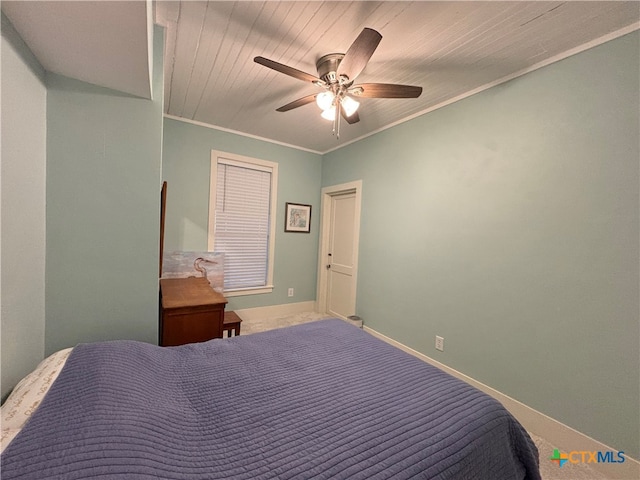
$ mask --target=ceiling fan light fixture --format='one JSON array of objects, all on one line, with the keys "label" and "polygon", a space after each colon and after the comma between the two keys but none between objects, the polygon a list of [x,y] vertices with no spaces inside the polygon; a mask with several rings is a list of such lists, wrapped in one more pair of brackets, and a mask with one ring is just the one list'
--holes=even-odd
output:
[{"label": "ceiling fan light fixture", "polygon": [[333,105],[321,112],[322,119],[323,118],[330,121],[334,121],[335,119],[335,115],[336,107]]},{"label": "ceiling fan light fixture", "polygon": [[341,101],[341,104],[345,114],[348,117],[352,116],[357,110],[360,104],[359,102],[348,96],[344,96]]},{"label": "ceiling fan light fixture", "polygon": [[316,102],[319,107],[324,111],[332,107],[335,96],[332,91],[326,91],[321,93],[316,96]]}]

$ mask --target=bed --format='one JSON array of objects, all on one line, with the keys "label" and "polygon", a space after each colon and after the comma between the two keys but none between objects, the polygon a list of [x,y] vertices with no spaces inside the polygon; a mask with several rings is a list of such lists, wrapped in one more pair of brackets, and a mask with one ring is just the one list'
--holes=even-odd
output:
[{"label": "bed", "polygon": [[464,480],[539,479],[537,448],[521,425],[494,399],[467,384],[341,320],[329,319],[272,331],[168,348],[132,341],[117,341],[78,345],[71,351],[59,374],[33,414],[1,454],[2,479],[252,479],[449,479]]}]

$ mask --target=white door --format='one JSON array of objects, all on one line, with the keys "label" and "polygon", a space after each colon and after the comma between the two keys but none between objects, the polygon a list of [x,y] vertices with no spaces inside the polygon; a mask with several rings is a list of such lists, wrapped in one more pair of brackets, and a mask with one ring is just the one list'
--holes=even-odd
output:
[{"label": "white door", "polygon": [[352,310],[352,300],[354,296],[353,274],[354,260],[354,244],[355,193],[331,196],[331,215],[329,239],[329,244],[326,267],[328,271],[327,292],[327,313],[341,317],[345,317],[355,314]]},{"label": "white door", "polygon": [[357,272],[360,219],[362,181],[358,180],[350,183],[322,188],[322,204],[321,237],[318,279],[318,310],[333,316],[344,318],[355,314],[356,302]]}]

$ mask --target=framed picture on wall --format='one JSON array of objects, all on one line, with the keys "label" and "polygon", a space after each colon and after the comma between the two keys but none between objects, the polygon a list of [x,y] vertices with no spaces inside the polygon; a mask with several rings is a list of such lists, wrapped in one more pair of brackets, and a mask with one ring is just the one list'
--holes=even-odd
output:
[{"label": "framed picture on wall", "polygon": [[310,233],[311,209],[311,205],[291,203],[287,202],[286,204],[285,223],[285,232]]}]

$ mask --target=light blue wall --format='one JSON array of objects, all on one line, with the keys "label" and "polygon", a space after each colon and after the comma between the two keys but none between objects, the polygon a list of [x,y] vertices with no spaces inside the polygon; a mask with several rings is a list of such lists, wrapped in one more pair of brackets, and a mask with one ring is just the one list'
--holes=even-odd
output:
[{"label": "light blue wall", "polygon": [[1,76],[1,126],[1,249],[0,260],[1,266],[1,394],[3,398],[22,377],[34,368],[44,355],[45,316],[45,238],[46,126],[46,88],[44,82],[44,71],[28,48],[17,34],[6,17],[2,13]]},{"label": "light blue wall", "polygon": [[162,30],[156,27],[154,51],[154,101],[145,100],[54,74],[47,74],[48,97],[47,106],[47,254],[46,289],[46,353],[81,342],[125,338],[157,343],[158,304],[159,211],[162,134]]},{"label": "light blue wall", "polygon": [[[635,32],[401,125],[324,156],[323,187],[363,178],[363,197],[357,311],[367,325],[619,450],[637,458],[640,446],[639,297],[639,70],[639,36]],[[445,337],[445,352],[434,351],[434,335]]]},{"label": "light blue wall", "polygon": [[[163,179],[167,181],[168,187],[164,250],[207,251],[207,235],[211,150],[217,150],[277,162],[279,170],[274,273],[274,290],[270,294],[229,297],[228,310],[316,300],[316,269],[318,249],[318,237],[321,170],[321,156],[263,141],[167,118],[164,124]],[[284,233],[284,215],[285,201],[312,205],[311,234]],[[294,288],[295,297],[286,297],[289,286]]]}]

